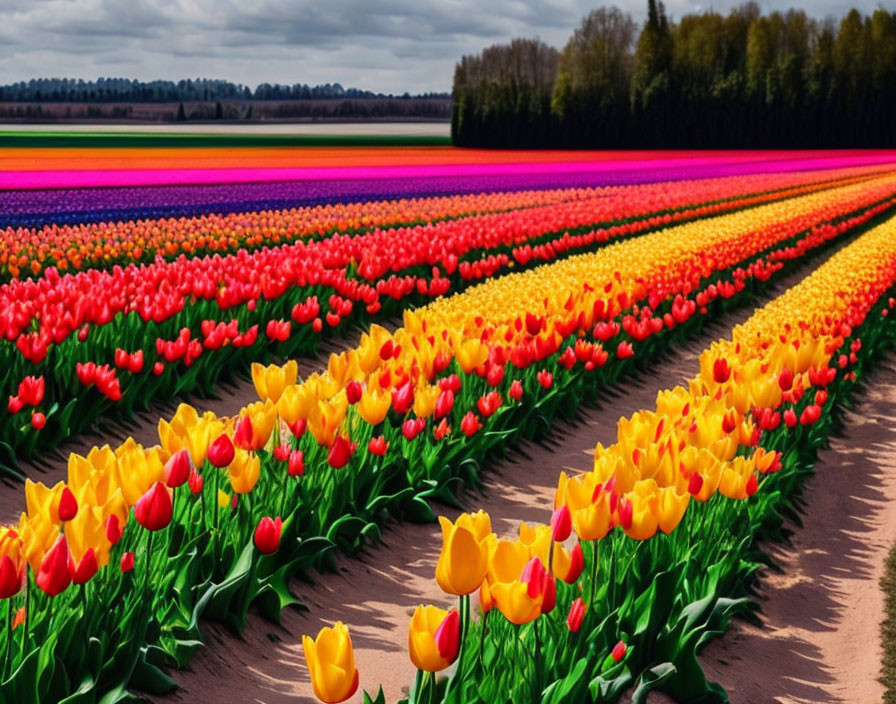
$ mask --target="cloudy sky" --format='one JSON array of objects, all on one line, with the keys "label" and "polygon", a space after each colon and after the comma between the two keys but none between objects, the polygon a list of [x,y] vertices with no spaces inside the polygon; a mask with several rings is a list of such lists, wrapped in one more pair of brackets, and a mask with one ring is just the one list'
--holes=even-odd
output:
[{"label": "cloudy sky", "polygon": [[[599,4],[599,0],[309,0],[0,0],[0,83],[39,77],[67,77],[93,79],[103,75],[144,79],[221,78],[254,86],[261,82],[316,84],[330,82],[388,93],[450,91],[454,62],[462,55],[517,36],[538,37],[560,48],[583,16]],[[759,5],[766,11],[797,5],[816,17],[843,14],[844,5],[833,0],[808,0],[798,3],[762,0]],[[710,8],[709,0],[702,5],[686,0],[666,0],[667,9],[673,17]],[[647,0],[617,0],[620,7],[642,21]],[[740,0],[713,0],[712,5],[719,12],[740,4]],[[853,0],[860,11],[872,12],[878,0]]]}]

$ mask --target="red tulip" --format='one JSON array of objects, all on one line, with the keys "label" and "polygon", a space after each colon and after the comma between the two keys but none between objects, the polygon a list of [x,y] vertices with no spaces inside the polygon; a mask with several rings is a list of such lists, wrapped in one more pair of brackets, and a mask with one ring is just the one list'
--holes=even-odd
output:
[{"label": "red tulip", "polygon": [[621,661],[625,656],[627,652],[627,646],[624,642],[620,640],[614,647],[612,650],[612,657],[613,661],[617,663]]},{"label": "red tulip", "polygon": [[290,450],[290,446],[284,443],[281,443],[275,447],[273,451],[273,455],[275,459],[281,462],[287,461],[289,456]]},{"label": "red tulip", "polygon": [[584,568],[584,556],[580,542],[576,542],[575,546],[571,552],[571,557],[569,569],[565,575],[560,575],[560,579],[569,584],[573,584],[580,576]]},{"label": "red tulip", "polygon": [[713,368],[713,376],[716,383],[721,384],[727,382],[731,374],[731,370],[725,358],[718,358],[714,361]]},{"label": "red tulip", "polygon": [[447,422],[447,418],[442,418],[439,424],[435,427],[433,431],[434,437],[437,441],[441,441],[445,437],[450,434],[452,429]]},{"label": "red tulip", "polygon": [[303,452],[300,450],[292,450],[289,455],[287,461],[287,470],[289,475],[294,477],[303,475],[305,470]]},{"label": "red tulip", "polygon": [[257,549],[263,554],[271,554],[277,551],[280,543],[282,528],[282,521],[280,517],[273,519],[269,517],[263,517],[258,524],[254,533],[254,543]]},{"label": "red tulip", "polygon": [[623,341],[618,344],[617,349],[617,357],[620,359],[626,359],[634,355],[634,350],[631,344],[627,341]]},{"label": "red tulip", "polygon": [[121,523],[118,517],[114,515],[111,515],[107,517],[105,524],[105,534],[108,541],[113,545],[117,544],[122,535],[122,528]]},{"label": "red tulip", "polygon": [[441,658],[452,663],[458,655],[460,643],[460,621],[457,609],[451,609],[436,630],[434,634],[434,640]]},{"label": "red tulip", "polygon": [[554,578],[545,568],[540,558],[534,556],[526,565],[521,575],[520,582],[527,584],[527,592],[530,598],[542,597],[541,613],[546,614],[552,611],[556,603],[556,584]]},{"label": "red tulip", "polygon": [[299,438],[303,436],[307,428],[307,419],[303,418],[298,418],[295,422],[288,425],[290,431],[294,437]]},{"label": "red tulip", "polygon": [[422,418],[417,418],[415,419],[409,419],[404,422],[402,426],[402,433],[406,440],[411,441],[426,427],[426,420]]},{"label": "red tulip", "polygon": [[522,383],[518,380],[514,380],[511,385],[508,394],[511,399],[518,402],[522,398],[523,394],[523,388]]},{"label": "red tulip", "polygon": [[164,362],[158,361],[153,364],[152,372],[156,376],[160,376],[163,372],[165,367]]},{"label": "red tulip", "polygon": [[413,404],[414,398],[413,386],[410,381],[407,381],[394,392],[392,399],[392,407],[398,415],[404,415],[409,411]]},{"label": "red tulip", "polygon": [[11,395],[10,394],[8,402],[8,410],[10,414],[14,415],[18,413],[24,407],[24,403],[20,397]]},{"label": "red tulip", "polygon": [[696,496],[699,494],[702,488],[704,481],[703,477],[697,472],[693,472],[689,478],[688,491],[691,495]]},{"label": "red tulip", "polygon": [[204,483],[204,478],[194,469],[191,473],[188,479],[188,485],[192,494],[197,494],[202,491]]},{"label": "red tulip", "polygon": [[31,419],[31,424],[34,429],[39,431],[45,427],[46,421],[46,416],[41,412],[37,411],[33,411]]},{"label": "red tulip", "polygon": [[784,368],[778,378],[778,383],[781,390],[785,392],[790,390],[792,388],[794,379],[793,372],[788,368]]},{"label": "red tulip", "polygon": [[0,599],[7,599],[18,593],[24,586],[26,575],[26,568],[18,569],[15,563],[9,555],[3,555],[0,559]]},{"label": "red tulip", "polygon": [[461,429],[467,437],[470,437],[483,427],[477,416],[472,411],[468,411],[461,422]]},{"label": "red tulip", "polygon": [[553,384],[553,377],[552,373],[545,370],[541,370],[536,375],[538,383],[546,390],[551,388]]},{"label": "red tulip", "polygon": [[64,522],[73,520],[76,516],[78,511],[78,504],[77,500],[67,485],[65,486],[61,495],[58,508],[59,519]]},{"label": "red tulip", "polygon": [[147,530],[156,531],[163,529],[171,522],[173,510],[172,498],[166,486],[161,482],[157,481],[138,501],[134,508],[135,519]]},{"label": "red tulip", "polygon": [[358,381],[354,380],[348,383],[345,388],[346,392],[346,396],[349,404],[355,404],[361,399],[363,392],[361,384]]},{"label": "red tulip", "polygon": [[[231,444],[244,449],[252,449],[254,432],[251,418],[247,415],[241,417],[237,423],[233,439]],[[227,436],[224,433],[221,437]],[[229,460],[232,461],[232,455]],[[221,465],[222,467],[228,465]],[[219,437],[218,440],[222,439]]]},{"label": "red tulip", "polygon": [[86,583],[95,575],[98,570],[98,565],[93,547],[87,549],[74,571],[72,578],[72,582],[77,585],[82,585]]},{"label": "red tulip", "polygon": [[348,436],[336,436],[336,438],[328,454],[328,462],[332,468],[337,469],[344,467],[349,461],[357,446],[349,441]]},{"label": "red tulip", "polygon": [[803,425],[811,425],[818,421],[821,415],[822,410],[820,406],[815,403],[804,408],[800,416],[800,423]]},{"label": "red tulip", "polygon": [[496,391],[492,391],[477,400],[477,407],[483,417],[484,418],[488,418],[500,408],[503,402],[500,393]]},{"label": "red tulip", "polygon": [[568,538],[572,530],[571,514],[568,505],[564,504],[557,509],[553,513],[551,520],[552,536],[552,540],[556,542],[563,542]]},{"label": "red tulip", "polygon": [[188,481],[192,468],[192,464],[190,455],[188,449],[181,449],[169,458],[164,467],[164,481],[170,488],[176,488]]},{"label": "red tulip", "polygon": [[45,391],[45,381],[43,376],[38,377],[28,376],[21,381],[18,387],[18,397],[23,401],[25,405],[36,406],[40,404],[44,397]]},{"label": "red tulip", "polygon": [[795,411],[791,408],[788,409],[783,412],[783,419],[787,427],[791,429],[797,425],[798,419]]},{"label": "red tulip", "polygon": [[586,608],[583,600],[580,596],[571,604],[569,614],[567,620],[567,625],[570,632],[577,633],[581,626],[585,614]]},{"label": "red tulip", "polygon": [[374,455],[381,456],[385,455],[388,448],[388,444],[386,441],[384,436],[379,436],[375,437],[372,437],[369,442],[368,447],[369,452]]},{"label": "red tulip", "polygon": [[134,568],[135,562],[135,557],[134,552],[127,552],[122,555],[120,563],[120,568],[121,572],[126,573],[130,571]]},{"label": "red tulip", "polygon": [[454,394],[458,393],[462,387],[462,382],[458,374],[453,374],[449,376],[439,379],[437,384],[441,391],[450,391]]},{"label": "red tulip", "polygon": [[50,549],[42,559],[36,579],[37,586],[51,597],[56,596],[67,588],[71,584],[73,568],[70,552],[64,535],[60,535]]},{"label": "red tulip", "polygon": [[[210,463],[217,468],[221,468],[228,467],[233,461],[235,454],[234,442],[226,433],[222,433],[209,447],[207,457]],[[238,426],[237,431],[238,435],[242,429],[241,439],[246,432],[249,438],[248,443],[251,444],[252,432],[252,428],[251,421],[248,416],[244,416]]]},{"label": "red tulip", "polygon": [[436,402],[434,413],[435,418],[438,419],[442,418],[450,413],[453,408],[455,400],[455,393],[450,389],[444,389],[441,392]]}]

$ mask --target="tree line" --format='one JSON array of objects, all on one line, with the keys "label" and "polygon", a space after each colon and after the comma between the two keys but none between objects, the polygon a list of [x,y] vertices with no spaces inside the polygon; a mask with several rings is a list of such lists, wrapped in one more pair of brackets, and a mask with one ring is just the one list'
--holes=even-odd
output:
[{"label": "tree line", "polygon": [[[276,100],[351,100],[411,98],[408,94],[396,96],[352,88],[345,88],[338,83],[311,86],[300,83],[289,85],[262,83],[253,90],[244,85],[223,80],[207,79],[187,79],[176,82],[163,80],[141,81],[133,79],[101,77],[95,81],[64,78],[39,78],[0,86],[0,102],[69,102],[104,103],[115,102],[138,103],[157,103],[191,101]],[[414,97],[446,99],[449,95],[433,93]]]},{"label": "tree line", "polygon": [[560,52],[538,40],[514,39],[510,44],[490,47],[475,56],[464,56],[455,68],[452,98],[452,137],[456,145],[495,147],[587,147],[594,148],[677,147],[690,148],[863,147],[896,145],[896,13],[879,8],[869,17],[852,8],[840,19],[815,20],[799,9],[763,15],[753,1],[723,15],[714,12],[686,15],[678,22],[670,21],[661,2],[649,0],[647,18],[640,30],[630,15],[614,7],[597,9],[587,15]]}]

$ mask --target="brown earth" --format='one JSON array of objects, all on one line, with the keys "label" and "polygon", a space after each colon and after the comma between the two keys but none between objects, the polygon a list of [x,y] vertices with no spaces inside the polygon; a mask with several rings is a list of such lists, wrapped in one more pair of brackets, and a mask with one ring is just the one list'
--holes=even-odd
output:
[{"label": "brown earth", "polygon": [[709,676],[724,685],[734,704],[768,702],[787,704],[870,704],[881,701],[884,689],[878,681],[881,659],[880,627],[884,612],[884,595],[878,586],[888,552],[896,540],[896,377],[896,354],[890,354],[877,368],[856,407],[846,415],[844,430],[832,440],[830,449],[821,451],[814,475],[806,481],[800,518],[803,527],[789,526],[794,532],[790,543],[764,546],[779,568],[762,570],[757,596],[761,607],[762,628],[737,621],[723,638],[710,644],[700,657]]}]

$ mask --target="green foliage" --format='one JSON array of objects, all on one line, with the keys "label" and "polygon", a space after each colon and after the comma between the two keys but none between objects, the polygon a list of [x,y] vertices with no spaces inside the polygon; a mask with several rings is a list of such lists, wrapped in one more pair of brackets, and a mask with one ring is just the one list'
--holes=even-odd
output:
[{"label": "green foliage", "polygon": [[[868,18],[853,8],[839,22],[811,20],[801,9],[762,16],[756,3],[745,4],[724,17],[714,12],[684,16],[676,25],[668,21],[662,3],[648,0],[648,17],[637,38],[631,17],[614,8],[592,11],[573,34],[559,56],[547,46],[526,54],[523,40],[488,48],[479,55],[463,57],[455,72],[452,136],[455,144],[467,146],[562,147],[888,147],[896,140],[896,13],[880,7]],[[498,84],[516,95],[548,95],[549,112],[533,109],[533,102],[506,100]],[[523,56],[540,61],[540,68],[527,63],[525,72],[519,69]]]}]

